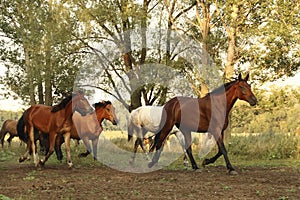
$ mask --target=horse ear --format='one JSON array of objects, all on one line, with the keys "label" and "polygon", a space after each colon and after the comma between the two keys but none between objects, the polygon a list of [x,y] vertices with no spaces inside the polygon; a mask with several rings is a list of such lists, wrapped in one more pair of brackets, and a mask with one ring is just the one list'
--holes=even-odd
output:
[{"label": "horse ear", "polygon": [[238,79],[239,81],[242,80],[241,72],[240,74],[239,72]]},{"label": "horse ear", "polygon": [[248,81],[249,77],[249,73],[248,73],[245,78],[245,79],[243,80]]}]

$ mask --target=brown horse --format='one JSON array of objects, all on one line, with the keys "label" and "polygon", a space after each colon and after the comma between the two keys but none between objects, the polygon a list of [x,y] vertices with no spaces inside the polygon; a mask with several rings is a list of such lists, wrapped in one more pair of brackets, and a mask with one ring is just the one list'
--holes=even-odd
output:
[{"label": "brown horse", "polygon": [[[3,149],[5,135],[8,133],[10,134],[9,138],[7,140],[9,144],[10,147],[11,143],[11,142],[14,137],[18,137],[17,128],[18,121],[13,120],[9,119],[3,123],[0,133],[0,137],[2,146]],[[40,137],[39,138],[37,134],[37,136],[35,139],[40,141],[40,152],[44,154],[46,153],[47,149],[47,141],[45,140],[41,140]],[[21,145],[22,143],[22,139],[20,144]],[[37,131],[36,128],[35,131]],[[35,134],[36,136],[36,133]],[[49,150],[49,147],[48,148]]]},{"label": "brown horse", "polygon": [[[118,120],[116,116],[114,107],[110,101],[103,101],[97,103],[93,105],[95,107],[95,111],[96,115],[94,114],[89,114],[85,116],[81,116],[76,112],[73,116],[72,121],[73,119],[73,125],[71,129],[71,138],[78,140],[82,139],[87,149],[88,150],[84,153],[79,154],[79,157],[85,157],[89,155],[92,151],[92,149],[88,140],[92,140],[94,159],[98,158],[97,157],[97,149],[98,139],[103,129],[101,124],[104,119],[111,121],[113,125],[117,124]],[[61,146],[64,142],[64,138],[61,136],[56,138],[55,150],[58,160],[62,160],[63,156],[61,149]]]},{"label": "brown horse", "polygon": [[[75,94],[71,95],[64,99],[59,104],[54,106],[36,105],[32,106],[24,112],[23,116],[23,121],[25,124],[25,129],[18,129],[18,135],[22,140],[27,142],[27,149],[25,155],[18,160],[21,162],[29,158],[30,150],[33,154],[35,166],[39,165],[43,166],[48,159],[52,154],[54,150],[55,141],[57,134],[63,134],[66,144],[66,149],[68,164],[69,167],[72,167],[72,162],[70,152],[70,131],[72,124],[72,116],[75,111],[78,111],[83,116],[94,111],[87,100],[82,92],[76,92]],[[49,151],[42,160],[38,161],[38,157],[36,153],[35,144],[34,128],[36,128],[41,132],[48,133],[49,137]]]},{"label": "brown horse", "polygon": [[161,151],[161,148],[166,138],[175,124],[181,131],[185,138],[186,150],[194,170],[199,169],[192,155],[191,142],[191,131],[204,133],[208,132],[212,134],[217,143],[219,151],[215,156],[210,159],[205,159],[202,164],[204,166],[208,164],[213,163],[223,154],[229,174],[237,174],[232,166],[230,162],[223,142],[224,132],[228,125],[228,119],[229,113],[235,103],[238,99],[246,101],[252,106],[256,105],[257,100],[251,90],[250,86],[247,82],[249,74],[243,80],[240,74],[237,80],[228,83],[216,89],[202,98],[176,97],[167,102],[164,107],[165,112],[163,112],[162,122],[165,121],[165,123],[160,125],[162,128],[160,132],[155,136],[155,140],[151,148],[152,152],[156,147],[156,152],[148,166],[151,167],[158,162]]},{"label": "brown horse", "polygon": [[17,125],[17,121],[9,119],[7,120],[5,120],[2,126],[0,133],[0,141],[1,139],[2,149],[4,145],[4,139],[7,133],[9,133],[10,136],[9,137],[7,140],[7,141],[9,144],[10,147],[11,143],[11,142],[13,138],[18,136],[16,127]]}]

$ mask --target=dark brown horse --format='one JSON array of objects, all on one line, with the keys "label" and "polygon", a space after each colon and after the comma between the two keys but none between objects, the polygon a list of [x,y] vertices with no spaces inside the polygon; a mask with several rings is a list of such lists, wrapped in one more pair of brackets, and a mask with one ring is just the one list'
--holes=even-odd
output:
[{"label": "dark brown horse", "polygon": [[7,133],[9,133],[9,139],[8,137],[7,141],[9,144],[10,147],[11,143],[11,142],[13,138],[18,136],[16,127],[17,125],[17,121],[9,119],[7,120],[5,120],[2,126],[0,133],[0,138],[2,146],[3,149],[4,143],[4,139]]},{"label": "dark brown horse", "polygon": [[[93,108],[92,108],[82,92],[78,92],[62,100],[59,104],[54,106],[36,105],[32,106],[24,112],[23,116],[23,121],[25,124],[25,128],[18,129],[18,134],[21,139],[27,143],[27,149],[25,155],[18,160],[21,162],[29,158],[30,150],[33,154],[35,166],[41,165],[43,166],[48,159],[52,154],[54,150],[55,141],[57,134],[63,134],[66,144],[66,149],[68,164],[69,167],[72,167],[72,162],[70,152],[70,132],[72,124],[72,116],[75,111],[79,112],[83,116],[89,113],[93,113]],[[48,133],[49,137],[49,150],[44,159],[38,161],[38,157],[36,153],[35,143],[34,128],[38,129],[39,131],[44,133]]]},{"label": "dark brown horse", "polygon": [[[97,157],[97,149],[98,139],[103,129],[101,124],[104,119],[111,121],[115,125],[117,124],[118,120],[116,116],[114,107],[110,101],[102,101],[94,104],[96,116],[95,114],[89,114],[85,116],[81,116],[74,112],[73,119],[73,125],[71,129],[71,138],[78,140],[82,139],[87,149],[86,153],[81,153],[78,157],[86,157],[93,151],[88,140],[92,140],[94,159],[98,158]],[[55,150],[58,160],[62,160],[63,156],[61,149],[61,146],[64,142],[64,138],[61,136],[56,138]]]},{"label": "dark brown horse", "polygon": [[202,164],[204,166],[215,162],[222,154],[226,162],[227,170],[228,168],[230,174],[237,174],[232,166],[230,162],[223,142],[224,132],[228,125],[228,119],[229,113],[235,103],[238,99],[246,101],[252,106],[256,105],[257,100],[251,90],[250,86],[247,82],[249,74],[243,80],[240,74],[238,79],[228,83],[216,89],[202,98],[176,97],[167,102],[164,107],[165,112],[163,112],[162,122],[165,121],[165,124],[161,124],[160,127],[162,127],[161,131],[155,136],[155,140],[151,149],[152,152],[156,147],[156,152],[152,160],[148,166],[151,167],[157,163],[161,152],[161,148],[166,138],[175,124],[181,131],[185,138],[186,147],[187,153],[191,162],[193,169],[199,169],[192,155],[191,142],[191,131],[204,133],[208,132],[212,134],[217,143],[219,151],[215,156],[209,159],[205,159]]}]

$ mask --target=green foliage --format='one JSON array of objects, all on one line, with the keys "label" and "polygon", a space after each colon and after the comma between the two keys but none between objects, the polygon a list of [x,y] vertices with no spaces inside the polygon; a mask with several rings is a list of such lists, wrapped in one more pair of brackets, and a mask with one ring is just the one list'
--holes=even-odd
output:
[{"label": "green foliage", "polygon": [[10,200],[12,199],[4,195],[0,194],[0,200]]},{"label": "green foliage", "polygon": [[234,133],[295,133],[297,128],[300,124],[300,112],[299,114],[300,105],[299,90],[285,87],[287,88],[272,88],[270,92],[265,92],[262,90],[255,90],[254,92],[258,99],[258,105],[254,107],[251,107],[245,103],[238,102],[236,106],[232,109],[231,130]]},{"label": "green foliage", "polygon": [[238,136],[230,137],[230,141],[228,143],[228,151],[232,155],[244,159],[272,160],[275,159],[288,159],[292,158],[294,159],[298,159],[300,154],[300,137],[293,134],[289,134],[277,133],[279,134],[271,133],[267,133],[265,134],[250,134],[247,136]]}]

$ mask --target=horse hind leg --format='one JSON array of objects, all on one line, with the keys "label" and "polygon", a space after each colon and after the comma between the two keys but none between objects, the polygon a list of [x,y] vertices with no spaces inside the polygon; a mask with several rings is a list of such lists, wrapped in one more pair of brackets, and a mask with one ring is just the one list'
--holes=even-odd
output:
[{"label": "horse hind leg", "polygon": [[169,123],[168,125],[164,127],[158,135],[156,135],[154,143],[155,146],[153,146],[151,147],[150,151],[152,151],[151,149],[156,148],[156,151],[153,157],[151,162],[149,163],[148,164],[149,169],[150,168],[154,166],[158,161],[161,153],[163,149],[162,147],[170,131],[171,131],[174,124]]},{"label": "horse hind leg", "polygon": [[29,140],[31,144],[31,148],[34,160],[34,163],[37,168],[39,164],[39,160],[38,155],[36,149],[36,143],[35,145],[34,131],[32,125],[29,130],[29,139],[31,140]]},{"label": "horse hind leg", "polygon": [[137,138],[135,142],[134,147],[133,154],[130,161],[128,162],[132,165],[133,165],[135,161],[136,154],[137,150],[138,147],[140,142],[139,143],[140,138]]},{"label": "horse hind leg", "polygon": [[52,132],[50,132],[49,135],[49,149],[48,153],[44,156],[44,159],[41,159],[39,163],[42,166],[46,165],[45,164],[45,163],[53,153],[54,151],[55,141],[57,134]]},{"label": "horse hind leg", "polygon": [[7,140],[8,144],[9,142],[9,147],[11,147],[11,143],[13,138],[14,138],[14,136],[10,136]]}]

